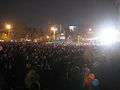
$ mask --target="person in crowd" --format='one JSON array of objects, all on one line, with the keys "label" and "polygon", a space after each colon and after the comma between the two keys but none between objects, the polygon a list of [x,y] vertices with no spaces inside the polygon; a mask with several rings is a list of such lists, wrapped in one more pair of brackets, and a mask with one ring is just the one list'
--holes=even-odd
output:
[{"label": "person in crowd", "polygon": [[93,73],[89,73],[86,77],[85,75],[84,84],[85,90],[92,90],[92,82],[95,78],[95,75]]},{"label": "person in crowd", "polygon": [[100,82],[96,77],[92,82],[92,90],[100,90]]}]

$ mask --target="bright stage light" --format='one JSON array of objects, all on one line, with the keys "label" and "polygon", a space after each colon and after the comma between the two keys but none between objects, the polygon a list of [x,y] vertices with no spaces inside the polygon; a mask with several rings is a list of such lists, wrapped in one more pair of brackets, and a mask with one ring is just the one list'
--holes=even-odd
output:
[{"label": "bright stage light", "polygon": [[111,27],[109,27],[102,29],[101,32],[99,32],[98,38],[99,42],[103,45],[110,45],[116,43],[118,41],[118,37],[119,33],[116,29]]}]

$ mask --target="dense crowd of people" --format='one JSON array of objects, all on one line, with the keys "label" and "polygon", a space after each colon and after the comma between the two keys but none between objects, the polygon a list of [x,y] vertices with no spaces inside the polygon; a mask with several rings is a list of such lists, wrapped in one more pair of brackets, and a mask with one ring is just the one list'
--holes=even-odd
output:
[{"label": "dense crowd of people", "polygon": [[[30,88],[32,84],[37,82],[39,84],[39,88],[53,89],[57,88],[61,88],[65,87],[65,80],[67,83],[67,80],[73,80],[71,79],[76,77],[71,75],[74,73],[79,73],[78,77],[80,77],[80,69],[82,72],[82,65],[84,65],[83,62],[84,64],[82,57],[82,49],[79,48],[74,46],[69,46],[53,45],[33,43],[1,43],[0,50],[0,64],[1,72],[0,70],[1,79],[4,81],[1,81],[1,86],[2,86],[7,89],[12,88],[20,88],[18,89],[25,88]],[[78,60],[78,56],[80,59],[82,60]],[[63,85],[63,86],[60,85],[64,84]],[[81,62],[81,67],[80,65]]]},{"label": "dense crowd of people", "polygon": [[[0,43],[0,89],[3,90],[59,90],[100,90],[100,83],[98,79],[96,78],[95,71],[93,74],[92,68],[93,68],[91,64],[95,64],[92,60],[94,55],[93,52],[89,53],[84,49],[91,50],[87,47],[86,47],[70,45],[65,46],[63,45],[43,44],[39,43],[25,43],[3,42],[5,43]],[[90,89],[92,85],[96,85],[97,85],[97,89],[94,86],[94,89]],[[89,88],[87,86],[87,89],[83,88],[87,85]],[[91,68],[91,70],[88,69]]]}]

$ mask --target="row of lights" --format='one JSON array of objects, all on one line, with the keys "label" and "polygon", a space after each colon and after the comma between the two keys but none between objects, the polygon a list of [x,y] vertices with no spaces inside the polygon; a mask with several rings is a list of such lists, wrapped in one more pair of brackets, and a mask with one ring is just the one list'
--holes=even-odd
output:
[{"label": "row of lights", "polygon": [[[110,42],[110,44],[114,41],[115,43],[117,37],[118,38],[117,36],[119,35],[119,32],[115,30],[113,29],[115,28],[113,28],[107,27],[109,28],[105,28],[101,30],[103,32],[100,32],[97,36],[97,37],[99,40],[100,41],[106,43],[108,42],[108,45]],[[56,33],[58,30],[58,28],[54,26],[53,25],[50,29],[53,33],[53,39],[56,40]],[[8,36],[12,35],[11,34],[12,25],[10,24],[5,24],[5,27],[8,31]],[[92,30],[92,28],[89,28],[88,31],[91,32]],[[48,39],[51,37],[47,36],[45,37]],[[111,43],[111,41],[112,41],[112,42]]]}]

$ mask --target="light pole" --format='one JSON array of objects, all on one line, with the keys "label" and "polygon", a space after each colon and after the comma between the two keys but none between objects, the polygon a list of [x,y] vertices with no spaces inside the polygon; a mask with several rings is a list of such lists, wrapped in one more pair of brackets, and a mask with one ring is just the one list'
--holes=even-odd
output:
[{"label": "light pole", "polygon": [[58,28],[53,26],[52,28],[51,26],[51,31],[53,31],[53,37],[55,41],[56,39],[56,32],[58,29]]},{"label": "light pole", "polygon": [[80,44],[80,35],[78,35],[77,40],[78,44]]},{"label": "light pole", "polygon": [[6,24],[5,27],[8,31],[8,35],[9,39],[10,39],[12,26],[11,24]]}]

